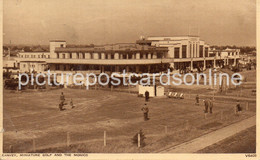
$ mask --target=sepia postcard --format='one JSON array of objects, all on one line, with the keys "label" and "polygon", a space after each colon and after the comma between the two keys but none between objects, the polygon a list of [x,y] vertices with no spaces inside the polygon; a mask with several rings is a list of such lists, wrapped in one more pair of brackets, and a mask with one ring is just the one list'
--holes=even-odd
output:
[{"label": "sepia postcard", "polygon": [[1,72],[0,84],[1,88],[0,133],[0,160],[27,159],[147,159],[238,159],[258,159],[257,116],[257,76],[259,44],[259,23],[259,1],[254,0],[57,0],[3,0],[0,7],[1,13],[1,58],[0,62]]}]

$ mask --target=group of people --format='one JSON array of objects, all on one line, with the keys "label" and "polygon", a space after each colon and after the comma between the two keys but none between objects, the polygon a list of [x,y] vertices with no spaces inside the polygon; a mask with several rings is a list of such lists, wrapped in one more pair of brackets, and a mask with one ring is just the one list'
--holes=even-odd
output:
[{"label": "group of people", "polygon": [[[65,110],[64,106],[68,104],[66,103],[65,102],[65,97],[63,93],[64,92],[61,92],[60,99],[59,107],[60,111],[61,111]],[[70,104],[71,108],[72,108],[76,107],[74,106],[72,98],[71,99]]]},{"label": "group of people", "polygon": [[[204,109],[204,113],[207,114],[209,112],[211,115],[213,112],[213,98],[208,98],[210,99],[205,99],[203,100],[205,108]],[[237,114],[241,113],[242,109],[241,104],[240,106],[240,102],[238,99],[235,107],[235,110],[236,114]],[[195,100],[195,105],[199,105],[200,104],[199,99],[199,95],[196,95]]]},{"label": "group of people", "polygon": [[209,112],[211,115],[213,112],[213,103],[212,98],[207,99],[203,100],[205,107],[204,112],[205,114]]},{"label": "group of people", "polygon": [[[205,108],[204,109],[204,113],[208,113],[208,112],[212,114],[213,112],[213,103],[212,98],[208,98],[210,99],[205,99],[203,100]],[[195,105],[200,105],[199,99],[200,101],[198,93],[195,98]]]}]

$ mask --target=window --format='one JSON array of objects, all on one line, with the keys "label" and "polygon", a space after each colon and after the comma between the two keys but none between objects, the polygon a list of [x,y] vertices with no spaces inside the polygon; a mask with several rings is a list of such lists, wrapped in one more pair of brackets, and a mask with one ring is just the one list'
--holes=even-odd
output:
[{"label": "window", "polygon": [[65,59],[65,54],[62,54],[62,58]]},{"label": "window", "polygon": [[192,57],[192,44],[190,44],[190,57]]},{"label": "window", "polygon": [[174,58],[179,58],[179,52],[180,48],[179,47],[175,47],[177,48],[174,48]]},{"label": "window", "polygon": [[193,44],[193,57],[196,57],[195,52],[195,44]]},{"label": "window", "polygon": [[209,57],[208,52],[208,47],[206,47],[205,50],[205,57]]},{"label": "window", "polygon": [[62,48],[65,46],[62,44],[59,46]]},{"label": "window", "polygon": [[164,54],[160,53],[157,53],[157,57],[158,59],[163,58],[162,55]]},{"label": "window", "polygon": [[72,53],[69,53],[69,56],[71,60],[72,58]]},{"label": "window", "polygon": [[111,59],[114,59],[114,54],[111,54]]},{"label": "window", "polygon": [[59,58],[59,53],[57,53],[57,58]]},{"label": "window", "polygon": [[187,45],[182,45],[182,58],[188,58],[186,57],[187,49]]},{"label": "window", "polygon": [[56,70],[60,70],[60,67],[58,63],[56,66]]},{"label": "window", "polygon": [[128,59],[132,59],[132,53],[130,53],[128,57]]},{"label": "window", "polygon": [[199,52],[199,57],[203,57],[203,45],[200,45]]}]

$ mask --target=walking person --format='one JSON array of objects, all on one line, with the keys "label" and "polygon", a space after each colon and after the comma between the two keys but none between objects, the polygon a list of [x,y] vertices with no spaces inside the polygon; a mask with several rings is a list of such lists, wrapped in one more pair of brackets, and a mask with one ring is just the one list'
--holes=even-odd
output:
[{"label": "walking person", "polygon": [[147,90],[145,93],[145,101],[149,101],[149,92]]},{"label": "walking person", "polygon": [[144,107],[143,106],[141,110],[143,111],[144,121],[150,120],[149,119],[148,117],[149,109],[147,105],[146,103]]}]

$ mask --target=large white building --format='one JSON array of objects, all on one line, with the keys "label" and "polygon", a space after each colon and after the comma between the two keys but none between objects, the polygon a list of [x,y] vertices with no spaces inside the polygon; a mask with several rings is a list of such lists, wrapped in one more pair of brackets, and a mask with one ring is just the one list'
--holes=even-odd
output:
[{"label": "large white building", "polygon": [[157,72],[170,68],[175,69],[183,69],[188,67],[191,69],[198,67],[203,67],[204,69],[208,67],[215,67],[223,64],[227,65],[232,64],[236,64],[239,58],[239,50],[230,50],[228,49],[224,51],[211,50],[207,44],[197,36],[178,36],[174,37],[154,37],[142,38],[134,43],[124,43],[98,46],[81,48],[75,48],[67,47],[66,41],[60,40],[54,40],[50,41],[50,52],[23,52],[19,53],[19,57],[17,59],[21,72],[30,71],[44,72],[49,69],[53,72],[59,73],[60,72],[70,72],[74,71],[81,72],[122,72],[124,69],[127,72],[131,72],[142,73],[146,72],[150,73]]},{"label": "large white building", "polygon": [[[225,65],[226,65],[230,64],[227,62],[234,63],[234,65],[239,57],[239,50],[230,50],[220,51],[218,55],[217,52],[212,51],[209,46],[205,41],[200,39],[200,37],[196,36],[176,36],[174,37],[149,37],[145,39],[143,38],[142,38],[136,42],[139,44],[147,44],[152,46],[161,47],[167,47],[168,49],[168,53],[166,58],[171,59],[170,64],[172,68],[178,69],[183,68],[190,67],[191,70],[195,67],[199,66],[204,68],[209,67],[214,67],[219,66],[225,59]],[[226,55],[226,52],[228,52],[228,55]]]}]

